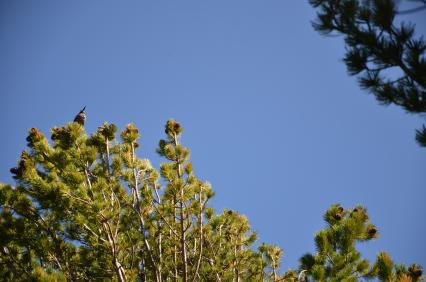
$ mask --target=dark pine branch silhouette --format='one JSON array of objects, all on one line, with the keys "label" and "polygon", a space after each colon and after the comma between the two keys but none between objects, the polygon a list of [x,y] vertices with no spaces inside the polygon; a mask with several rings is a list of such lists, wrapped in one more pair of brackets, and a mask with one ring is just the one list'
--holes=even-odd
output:
[{"label": "dark pine branch silhouette", "polygon": [[[424,114],[426,110],[426,44],[422,36],[415,37],[415,24],[403,22],[397,24],[395,18],[398,14],[395,1],[391,0],[310,0],[311,5],[317,9],[317,19],[313,23],[314,28],[324,35],[339,34],[344,36],[346,48],[346,53],[344,58],[349,74],[357,76],[360,86],[364,89],[373,94],[380,103],[385,105],[392,104],[399,106],[410,113]],[[425,146],[426,130],[417,130],[416,139],[421,146]],[[421,0],[422,5],[426,5],[425,1]],[[404,12],[415,12],[408,10]]]}]

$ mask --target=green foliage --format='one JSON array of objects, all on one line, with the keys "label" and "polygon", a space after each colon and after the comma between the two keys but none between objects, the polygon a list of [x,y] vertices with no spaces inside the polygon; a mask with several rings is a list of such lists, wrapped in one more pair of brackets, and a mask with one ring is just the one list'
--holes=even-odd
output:
[{"label": "green foliage", "polygon": [[[256,281],[255,277],[272,277],[267,267],[271,265],[270,258],[252,248],[257,238],[251,229],[246,217],[228,209],[218,215],[207,203],[214,194],[209,184],[198,179],[195,175],[189,157],[191,152],[179,142],[183,128],[177,121],[169,120],[165,127],[166,139],[160,141],[158,151],[168,161],[160,165],[160,171],[155,170],[149,160],[137,158],[136,151],[140,135],[139,130],[131,123],[120,134],[122,140],[116,140],[117,126],[106,123],[90,136],[86,134],[81,123],[76,122],[53,128],[51,134],[52,144],[35,128],[30,129],[28,137],[28,150],[23,152],[16,168],[10,169],[16,181],[16,186],[2,184],[0,188],[0,266],[1,281],[90,281],[107,280],[130,281],[229,281],[236,277],[241,281]],[[274,271],[279,266],[275,262]]]},{"label": "green foliage", "polygon": [[255,248],[257,234],[251,230],[248,219],[238,212],[226,209],[220,214],[207,204],[214,194],[210,185],[196,177],[190,159],[190,151],[179,142],[183,128],[177,121],[169,120],[165,126],[166,139],[160,140],[157,152],[166,159],[158,172],[147,159],[138,158],[136,152],[140,135],[139,130],[131,123],[120,133],[121,141],[116,139],[117,129],[115,125],[106,123],[98,128],[96,132],[88,137],[81,123],[75,122],[52,129],[51,142],[35,128],[30,129],[28,137],[28,150],[22,152],[18,166],[10,170],[16,181],[16,186],[0,184],[0,281],[256,281],[303,281],[305,275],[318,281],[355,281],[360,277],[378,277],[384,281],[421,281],[423,269],[418,265],[396,266],[386,254],[380,254],[373,267],[355,250],[355,243],[376,238],[378,234],[376,227],[369,222],[367,212],[362,206],[349,211],[336,204],[323,215],[329,227],[316,234],[317,254],[308,254],[302,257],[300,271],[290,270],[280,276],[279,271],[283,251],[277,246],[261,243]]},{"label": "green foliage", "polygon": [[[314,28],[322,34],[336,33],[344,35],[346,47],[346,53],[344,58],[349,74],[357,76],[360,86],[373,94],[382,105],[394,104],[399,106],[411,113],[426,113],[426,43],[422,37],[414,38],[415,26],[410,23],[402,22],[396,25],[395,18],[397,14],[395,0],[370,0],[366,1],[354,0],[310,0],[311,5],[318,10],[317,19],[313,24]],[[425,146],[426,130],[418,131],[416,138],[420,145]]]},{"label": "green foliage", "polygon": [[408,269],[403,265],[395,265],[387,253],[379,253],[375,263],[371,266],[369,261],[363,258],[356,248],[357,243],[373,240],[378,237],[378,231],[376,227],[370,223],[366,209],[362,206],[358,206],[352,209],[345,209],[341,206],[336,204],[331,206],[324,215],[324,219],[327,224],[326,228],[318,232],[315,237],[315,241],[317,250],[316,254],[305,254],[300,260],[300,268],[306,271],[307,275],[315,281],[357,281],[377,278],[381,281],[421,281],[422,277],[422,268],[416,264],[411,265]]}]

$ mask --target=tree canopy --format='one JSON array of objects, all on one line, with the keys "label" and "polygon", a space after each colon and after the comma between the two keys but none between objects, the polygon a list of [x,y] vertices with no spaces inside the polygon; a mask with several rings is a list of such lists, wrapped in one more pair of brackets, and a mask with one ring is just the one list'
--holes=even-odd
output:
[{"label": "tree canopy", "polygon": [[[417,114],[426,112],[426,43],[422,36],[415,36],[415,25],[403,21],[398,23],[396,19],[398,13],[397,6],[394,0],[309,0],[312,6],[318,9],[317,18],[313,25],[316,30],[325,35],[334,34],[340,34],[344,36],[346,51],[344,59],[349,74],[357,76],[359,84],[362,88],[373,94],[381,104],[393,104],[401,107],[408,112]],[[426,129],[423,125],[422,129],[417,130],[416,139],[420,145],[426,147]],[[425,0],[418,0],[423,5],[416,8],[423,9],[426,5]]]},{"label": "tree canopy", "polygon": [[355,243],[375,239],[379,231],[370,222],[365,208],[361,206],[346,210],[339,205],[333,205],[323,216],[328,226],[316,234],[317,253],[303,255],[299,269],[280,273],[280,264],[283,251],[279,246],[257,242],[257,234],[251,229],[247,217],[229,208],[217,213],[208,203],[214,194],[210,184],[199,179],[194,172],[190,158],[190,150],[181,143],[182,126],[176,120],[168,120],[165,126],[165,139],[160,140],[157,151],[166,160],[157,171],[147,159],[140,159],[137,154],[140,136],[139,130],[132,124],[128,124],[117,139],[117,126],[105,123],[94,133],[88,136],[82,122],[77,121],[51,130],[51,143],[37,128],[31,128],[27,137],[28,149],[22,152],[18,166],[11,169],[16,185],[0,184],[0,281],[270,281],[358,281],[364,278],[377,278],[382,281],[421,281],[423,268],[416,264],[409,266],[395,265],[386,253],[379,254],[375,263],[371,264],[356,250]]}]

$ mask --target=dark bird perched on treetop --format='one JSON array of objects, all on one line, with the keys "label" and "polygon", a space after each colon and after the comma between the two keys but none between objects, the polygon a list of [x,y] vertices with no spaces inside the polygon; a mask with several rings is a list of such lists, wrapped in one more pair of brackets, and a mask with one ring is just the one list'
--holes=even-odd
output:
[{"label": "dark bird perched on treetop", "polygon": [[86,113],[84,112],[86,107],[84,105],[84,108],[78,113],[74,119],[74,122],[76,122],[82,125],[84,125],[84,123],[86,119]]}]

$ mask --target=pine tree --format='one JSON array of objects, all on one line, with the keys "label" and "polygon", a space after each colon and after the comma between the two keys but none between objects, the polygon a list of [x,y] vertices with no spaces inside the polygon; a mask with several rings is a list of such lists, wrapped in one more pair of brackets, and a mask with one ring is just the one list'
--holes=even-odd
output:
[{"label": "pine tree", "polygon": [[[360,86],[374,95],[379,102],[384,105],[393,104],[401,107],[410,113],[426,113],[426,43],[422,36],[415,38],[415,24],[403,22],[397,24],[395,19],[398,13],[395,0],[309,0],[312,6],[318,9],[317,19],[313,24],[314,28],[321,33],[326,35],[335,33],[344,35],[346,50],[344,59],[349,75],[357,75]],[[426,147],[426,128],[416,131],[416,140],[421,146]],[[422,0],[417,0],[423,5],[411,11],[426,7],[426,2]]]},{"label": "pine tree", "polygon": [[317,250],[315,254],[306,254],[300,260],[301,263],[300,268],[306,271],[307,275],[315,281],[343,281],[347,282],[354,281],[361,281],[376,278],[384,282],[401,281],[410,282],[421,281],[422,271],[420,265],[414,264],[409,267],[394,264],[387,253],[382,252],[377,255],[376,261],[372,266],[367,259],[361,257],[360,253],[356,248],[357,243],[369,241],[378,237],[378,230],[370,221],[366,210],[363,206],[358,206],[352,209],[345,209],[341,206],[336,204],[331,206],[329,210],[324,214],[324,219],[328,226],[315,235],[315,242]]},{"label": "pine tree", "polygon": [[316,235],[318,254],[303,256],[300,271],[290,270],[280,275],[280,264],[283,251],[277,246],[257,242],[257,234],[251,229],[247,217],[229,208],[218,214],[207,202],[214,196],[210,185],[196,177],[189,157],[191,152],[181,144],[182,126],[174,120],[169,120],[165,127],[166,139],[160,140],[157,152],[166,159],[158,172],[148,160],[137,157],[140,135],[139,130],[132,124],[128,124],[117,139],[117,126],[105,123],[89,136],[80,122],[73,122],[61,127],[54,127],[51,132],[52,143],[36,128],[29,129],[28,149],[22,152],[18,166],[10,170],[16,181],[15,185],[0,184],[0,281],[229,281],[241,282],[246,281],[304,281],[304,276],[320,281],[355,281],[361,277],[378,277],[383,281],[421,281],[423,268],[415,264],[409,267],[394,264],[386,253],[380,254],[375,264],[370,266],[355,249],[355,242],[377,237],[377,229],[369,223],[365,209],[361,207],[346,211],[340,206],[332,206],[324,217],[330,226]]},{"label": "pine tree", "polygon": [[137,158],[137,151],[140,133],[132,123],[121,132],[121,140],[116,139],[117,126],[106,123],[90,136],[86,134],[82,123],[76,122],[52,129],[52,145],[39,130],[33,128],[28,132],[28,150],[22,152],[18,167],[11,169],[16,181],[16,186],[2,184],[0,190],[0,266],[0,280],[13,281],[41,280],[46,281],[96,281],[103,280],[126,281],[241,281],[258,281],[257,277],[273,277],[265,268],[268,263],[262,254],[254,250],[253,245],[258,237],[251,229],[246,217],[229,209],[218,215],[207,203],[214,194],[209,184],[200,180],[195,176],[189,157],[190,151],[180,143],[180,136],[183,129],[177,121],[169,120],[165,127],[166,139],[159,142],[158,153],[167,160],[160,167],[159,172],[153,168],[149,160]]}]

